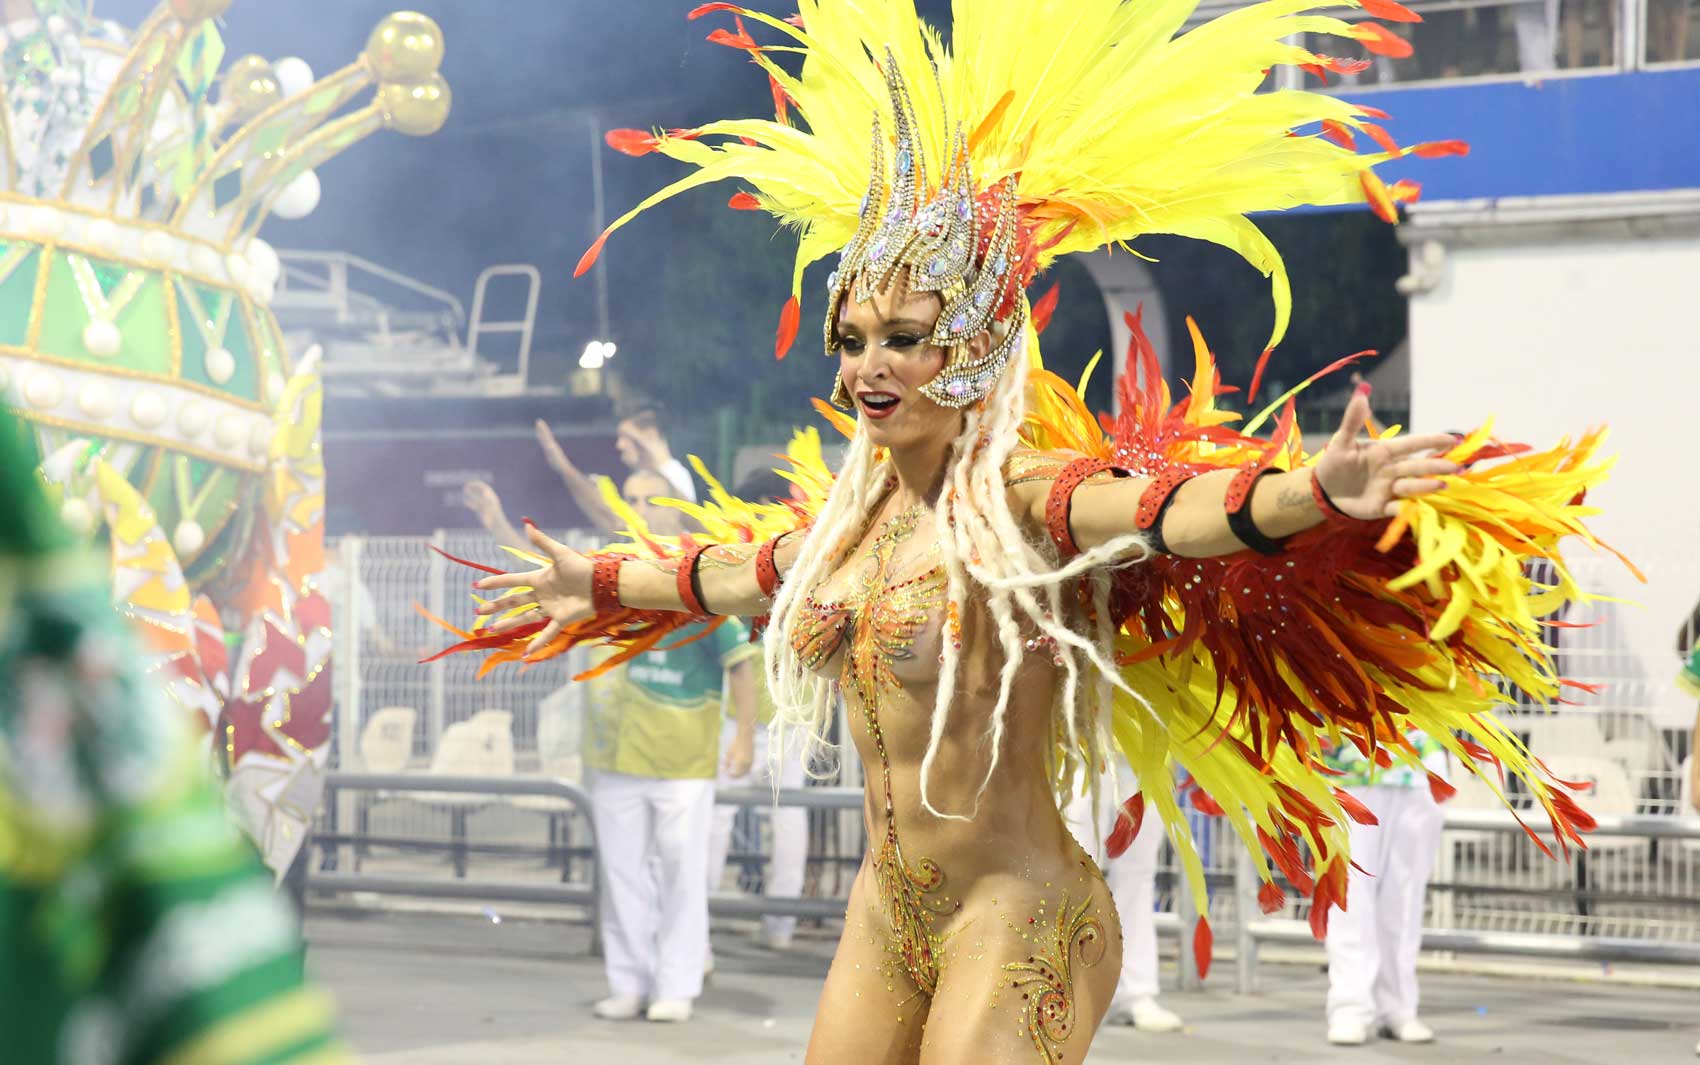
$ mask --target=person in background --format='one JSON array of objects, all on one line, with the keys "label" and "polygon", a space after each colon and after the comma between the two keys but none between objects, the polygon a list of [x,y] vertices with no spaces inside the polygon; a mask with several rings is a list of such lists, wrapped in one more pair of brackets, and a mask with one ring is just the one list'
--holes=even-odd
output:
[{"label": "person in background", "polygon": [[1426,888],[1440,844],[1444,817],[1430,786],[1430,774],[1444,781],[1448,774],[1446,751],[1423,733],[1406,734],[1416,748],[1426,773],[1396,762],[1389,770],[1377,767],[1348,743],[1326,751],[1325,761],[1343,775],[1335,781],[1374,815],[1378,824],[1368,826],[1349,821],[1352,867],[1348,875],[1349,907],[1331,914],[1326,935],[1329,981],[1327,1008],[1327,1041],[1337,1045],[1362,1045],[1378,1030],[1382,1036],[1408,1043],[1431,1043],[1435,1034],[1419,1020],[1416,964],[1422,937]]},{"label": "person in background", "polygon": [[[658,407],[647,405],[635,407],[623,415],[617,425],[616,448],[624,465],[632,472],[648,471],[660,474],[667,486],[658,495],[693,502],[698,500],[695,484],[687,467],[673,455],[661,427],[662,421]],[[618,532],[621,524],[605,503],[595,477],[582,472],[568,456],[545,419],[538,419],[533,427],[547,462],[558,474],[591,527],[608,536]],[[529,551],[533,548],[507,517],[497,493],[487,482],[474,480],[463,486],[463,501],[499,543]]]},{"label": "person in background", "polygon": [[[804,787],[804,764],[797,744],[791,744],[775,758],[769,747],[769,726],[775,712],[764,685],[759,685],[757,715],[752,744],[757,755],[752,763],[744,750],[742,724],[730,717],[723,723],[721,741],[724,752],[716,787],[775,787],[790,789]],[[801,895],[807,857],[808,818],[806,809],[793,805],[769,806],[772,828],[772,859],[764,883],[766,896],[790,898]],[[710,893],[721,889],[738,808],[730,805],[715,806],[710,839],[707,882]],[[737,487],[736,495],[746,501],[769,503],[789,497],[789,482],[770,469],[746,477]],[[795,916],[763,916],[762,931],[765,943],[770,949],[783,950],[790,946],[796,925]],[[706,968],[713,970],[711,947]]]},{"label": "person in background", "polygon": [[[1678,655],[1686,660],[1677,677],[1678,686],[1694,697],[1700,698],[1700,602],[1697,603],[1688,620],[1678,633],[1677,646]],[[1700,709],[1697,709],[1687,760],[1688,781],[1687,788],[1690,805],[1696,813],[1700,813]],[[1700,1056],[1700,1044],[1696,1044],[1695,1054]]]},{"label": "person in background", "polygon": [[349,1060],[333,1032],[331,1002],[305,985],[300,927],[253,850],[234,827],[182,711],[171,705],[140,668],[129,634],[113,609],[103,566],[72,543],[49,510],[12,420],[0,407],[0,989],[0,1059],[6,1062],[147,1065],[336,1065]]},{"label": "person in background", "polygon": [[[732,777],[748,775],[753,757],[759,646],[750,643],[744,624],[728,617],[700,639],[701,627],[684,630],[670,644],[587,682],[584,751],[585,766],[594,772],[590,789],[602,887],[599,916],[610,995],[594,1005],[595,1015],[607,1019],[688,1020],[702,986],[708,931],[708,844],[720,742],[723,685],[737,725],[725,761]],[[645,470],[628,476],[621,494],[657,535],[678,535],[684,528],[679,512],[650,502],[669,490],[661,474]]]},{"label": "person in background", "polygon": [[1148,806],[1139,831],[1125,852],[1114,858],[1108,858],[1102,841],[1115,816],[1115,795],[1132,796],[1138,789],[1138,781],[1126,766],[1119,767],[1115,789],[1107,776],[1101,784],[1098,815],[1095,820],[1090,794],[1078,794],[1063,811],[1070,832],[1103,871],[1115,905],[1124,941],[1121,970],[1105,1023],[1123,1023],[1148,1032],[1175,1032],[1184,1026],[1181,1018],[1159,1003],[1159,967],[1155,923],[1155,880],[1164,831],[1162,822]]}]

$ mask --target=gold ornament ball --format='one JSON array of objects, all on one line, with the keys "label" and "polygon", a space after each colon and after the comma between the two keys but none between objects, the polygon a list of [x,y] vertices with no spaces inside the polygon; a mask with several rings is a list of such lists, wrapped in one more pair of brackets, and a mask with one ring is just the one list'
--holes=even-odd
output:
[{"label": "gold ornament ball", "polygon": [[374,30],[364,52],[382,82],[422,82],[438,71],[444,55],[444,43],[440,28],[435,21],[423,14],[403,11],[391,14],[382,20]]},{"label": "gold ornament ball", "polygon": [[441,76],[433,75],[429,80],[411,84],[385,83],[379,90],[379,98],[386,125],[408,136],[425,136],[435,133],[443,126],[451,109],[452,97],[448,84]]},{"label": "gold ornament ball", "polygon": [[230,106],[237,114],[245,115],[253,113],[275,102],[280,96],[280,88],[270,63],[259,55],[248,55],[237,60],[225,71],[220,81],[220,102]]},{"label": "gold ornament ball", "polygon": [[172,14],[182,22],[190,24],[206,19],[220,17],[228,8],[232,0],[170,0],[169,5]]}]

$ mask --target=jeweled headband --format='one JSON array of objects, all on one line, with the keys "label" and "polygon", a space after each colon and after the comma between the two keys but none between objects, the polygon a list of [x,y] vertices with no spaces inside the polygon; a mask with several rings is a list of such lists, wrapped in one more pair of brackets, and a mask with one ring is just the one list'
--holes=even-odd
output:
[{"label": "jeweled headband", "polygon": [[[824,328],[827,350],[832,350],[837,314],[845,296],[862,303],[904,278],[910,292],[938,292],[944,304],[929,341],[950,351],[946,365],[919,391],[941,405],[961,409],[985,397],[1022,343],[1026,304],[1020,297],[1018,240],[1021,235],[1013,176],[1003,179],[982,197],[975,194],[965,135],[958,124],[952,142],[950,168],[935,191],[929,185],[924,162],[917,150],[913,105],[895,59],[888,50],[884,68],[896,127],[889,176],[885,159],[885,136],[878,113],[874,116],[869,186],[861,204],[858,228],[828,280],[829,299]],[[999,322],[993,346],[981,358],[973,358],[967,341]],[[834,405],[849,408],[850,400],[841,378],[831,394]],[[952,129],[947,113],[943,128]]]}]

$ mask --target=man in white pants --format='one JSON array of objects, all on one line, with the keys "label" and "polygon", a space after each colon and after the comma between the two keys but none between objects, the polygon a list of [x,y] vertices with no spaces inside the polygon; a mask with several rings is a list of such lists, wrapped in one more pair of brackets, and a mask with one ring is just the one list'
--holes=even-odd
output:
[{"label": "man in white pants", "polygon": [[[1326,937],[1329,974],[1327,1041],[1337,1045],[1363,1045],[1378,1028],[1383,1036],[1410,1043],[1430,1043],[1435,1034],[1418,1019],[1417,959],[1422,937],[1426,888],[1440,844],[1444,816],[1430,789],[1427,774],[1397,763],[1381,771],[1348,744],[1327,752],[1326,762],[1347,774],[1336,781],[1373,813],[1379,824],[1367,826],[1348,821],[1354,868],[1348,872],[1348,909],[1331,912]],[[1448,764],[1444,749],[1421,733],[1410,733],[1426,768],[1444,780]]]},{"label": "man in white pants", "polygon": [[[774,710],[764,683],[758,685],[753,759],[748,745],[741,742],[742,734],[738,722],[729,717],[723,727],[721,741],[725,753],[717,781],[717,788],[752,787],[771,790],[776,774],[780,788],[801,788],[805,782],[799,731],[794,733],[774,765],[769,753],[770,731]],[[768,810],[772,828],[772,858],[764,885],[768,897],[798,897],[802,892],[807,854],[808,817],[806,809],[798,806],[767,806],[758,809]],[[712,893],[721,890],[738,806],[717,805],[714,811],[708,858],[708,890]],[[791,496],[791,483],[770,469],[761,469],[741,479],[735,495],[750,502],[774,503]],[[770,949],[782,950],[790,947],[796,924],[796,917],[769,915],[762,919],[763,938]],[[704,966],[712,972],[713,958],[711,945]]]},{"label": "man in white pants", "polygon": [[[1106,1021],[1132,1025],[1141,1031],[1166,1032],[1181,1029],[1183,1021],[1158,1002],[1159,974],[1154,916],[1156,871],[1165,829],[1149,805],[1138,833],[1125,853],[1111,860],[1105,854],[1104,840],[1114,823],[1116,793],[1107,777],[1101,783],[1099,815],[1094,825],[1090,796],[1078,795],[1064,811],[1065,821],[1079,844],[1102,868],[1116,906],[1123,934],[1122,970]],[[1125,765],[1118,771],[1119,794],[1124,800],[1138,790],[1137,780]]]},{"label": "man in white pants", "polygon": [[[759,653],[742,624],[728,617],[711,634],[673,649],[649,651],[622,667],[587,683],[584,752],[586,767],[594,771],[591,793],[601,881],[599,918],[610,994],[593,1008],[604,1019],[688,1020],[701,989],[707,930],[707,853],[719,744],[723,681],[745,733],[753,733],[758,678],[752,663]],[[650,498],[669,494],[661,475],[644,470],[627,478],[622,494],[658,534],[676,534],[681,523],[677,512],[647,504]]]},{"label": "man in white pants", "polygon": [[[776,764],[768,755],[769,728],[774,710],[763,689],[758,695],[758,717],[754,737],[755,758],[740,757],[737,722],[729,718],[723,725],[722,744],[727,753],[721,764],[716,788],[754,787],[765,791],[771,789],[777,775],[779,787],[788,789],[804,787],[804,768],[795,743],[787,743]],[[767,812],[772,826],[772,855],[764,885],[767,897],[794,898],[801,894],[804,882],[808,828],[807,810],[800,806],[767,804],[756,809]],[[707,863],[707,882],[710,893],[721,890],[738,806],[721,804],[714,807]],[[765,915],[762,920],[763,939],[770,949],[783,950],[790,947],[796,924],[795,916]],[[712,948],[707,966],[712,971]]]}]

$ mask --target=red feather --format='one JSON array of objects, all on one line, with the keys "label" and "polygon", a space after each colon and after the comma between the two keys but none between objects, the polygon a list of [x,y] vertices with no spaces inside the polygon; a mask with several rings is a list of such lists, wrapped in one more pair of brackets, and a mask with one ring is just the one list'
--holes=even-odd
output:
[{"label": "red feather", "polygon": [[794,296],[788,300],[783,308],[776,337],[775,354],[777,359],[782,360],[787,354],[795,339],[799,327],[800,305],[798,298]]},{"label": "red feather", "polygon": [[1213,958],[1213,934],[1206,918],[1200,917],[1196,923],[1193,941],[1194,958],[1201,981],[1207,978]]},{"label": "red feather", "polygon": [[1138,834],[1142,825],[1145,809],[1145,801],[1142,792],[1133,795],[1123,803],[1118,811],[1115,824],[1106,842],[1106,856],[1112,859],[1120,857],[1126,851]]},{"label": "red feather", "polygon": [[1382,127],[1374,123],[1362,123],[1361,128],[1387,152],[1400,155],[1402,149],[1390,134]]},{"label": "red feather", "polygon": [[1461,140],[1453,139],[1426,143],[1416,146],[1412,151],[1417,157],[1428,159],[1450,156],[1467,156],[1471,150],[1468,142]]},{"label": "red feather", "polygon": [[609,234],[605,232],[597,238],[581,258],[575,268],[573,276],[578,278],[592,268],[600,255]]},{"label": "red feather", "polygon": [[1456,793],[1456,788],[1437,775],[1431,772],[1428,776],[1428,783],[1431,795],[1436,803],[1443,803],[1452,798]]},{"label": "red feather", "polygon": [[1261,912],[1267,915],[1274,913],[1283,908],[1286,902],[1286,896],[1280,887],[1272,882],[1265,882],[1258,892],[1258,900]]},{"label": "red feather", "polygon": [[1352,149],[1356,147],[1355,137],[1350,128],[1336,120],[1323,120],[1321,124],[1323,135],[1343,148]]},{"label": "red feather", "polygon": [[1246,400],[1248,404],[1254,401],[1258,393],[1268,364],[1273,352],[1272,347],[1263,351],[1255,367],[1253,376],[1247,393]]},{"label": "red feather", "polygon": [[1360,182],[1367,201],[1377,216],[1389,224],[1396,224],[1398,220],[1397,210],[1388,188],[1379,176],[1368,170],[1363,170],[1360,174]]},{"label": "red feather", "polygon": [[449,553],[432,544],[430,549],[445,558],[460,565],[494,575],[498,575],[507,572],[500,569],[461,558]]},{"label": "red feather", "polygon": [[729,11],[742,13],[745,9],[739,5],[725,2],[713,2],[702,4],[691,10],[687,15],[687,20],[695,20],[708,14],[723,11]]},{"label": "red feather", "polygon": [[1043,333],[1050,322],[1058,303],[1060,294],[1060,282],[1056,282],[1048,290],[1032,308],[1031,319],[1036,333]]},{"label": "red feather", "polygon": [[728,206],[735,210],[751,211],[761,209],[761,201],[751,193],[741,191],[734,194],[728,201]]},{"label": "red feather", "polygon": [[1351,819],[1361,825],[1371,826],[1379,824],[1378,818],[1359,800],[1344,789],[1336,788],[1333,794]]},{"label": "red feather", "polygon": [[1380,119],[1384,121],[1391,120],[1391,114],[1381,109],[1369,105],[1361,104],[1354,104],[1356,108],[1363,116]]},{"label": "red feather", "polygon": [[1409,41],[1376,22],[1364,22],[1357,25],[1352,36],[1362,42],[1367,50],[1374,54],[1396,59],[1410,57],[1413,53],[1413,47]]},{"label": "red feather", "polygon": [[771,91],[775,108],[776,121],[782,124],[788,123],[788,107],[789,97],[785,90],[777,79],[770,74],[769,78]]},{"label": "red feather", "polygon": [[737,28],[736,33],[723,29],[718,29],[710,33],[707,38],[707,42],[748,51],[758,50],[757,44],[747,31],[740,15],[734,17]]},{"label": "red feather", "polygon": [[1395,22],[1414,23],[1423,21],[1423,16],[1393,0],[1360,0],[1362,8],[1373,16]]},{"label": "red feather", "polygon": [[658,143],[658,139],[647,131],[629,128],[610,129],[605,135],[605,141],[610,148],[630,156],[639,157],[649,154],[654,151]]}]

